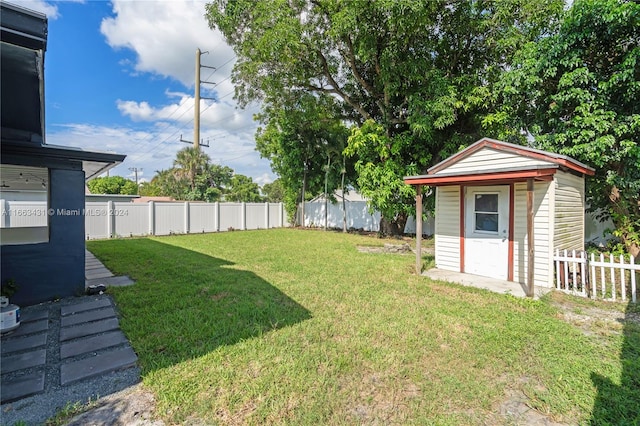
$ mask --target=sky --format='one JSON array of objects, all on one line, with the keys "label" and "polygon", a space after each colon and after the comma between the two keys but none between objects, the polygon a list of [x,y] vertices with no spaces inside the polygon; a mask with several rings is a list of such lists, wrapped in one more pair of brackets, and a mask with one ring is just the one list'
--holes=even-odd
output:
[{"label": "sky", "polygon": [[125,161],[110,171],[110,175],[119,175],[136,180],[134,169],[138,169],[138,181],[150,181],[156,171],[171,168],[177,151],[190,145],[179,140],[193,141],[195,58],[197,48],[202,51],[201,64],[210,68],[201,68],[201,80],[216,84],[201,84],[201,96],[212,99],[201,99],[201,139],[210,146],[201,148],[215,163],[231,167],[237,173],[248,176],[261,185],[276,179],[268,162],[255,151],[255,134],[258,124],[252,118],[259,110],[258,104],[240,110],[234,100],[234,89],[230,76],[236,57],[219,31],[210,29],[205,16],[205,0],[145,0],[79,1],[9,0],[15,4],[45,13],[48,18],[48,43],[45,55],[45,139],[48,144],[73,146],[88,150],[127,154]]}]

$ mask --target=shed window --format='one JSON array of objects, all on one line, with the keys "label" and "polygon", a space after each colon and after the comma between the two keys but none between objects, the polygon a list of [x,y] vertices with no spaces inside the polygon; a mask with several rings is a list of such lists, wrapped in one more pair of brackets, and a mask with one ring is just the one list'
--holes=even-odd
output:
[{"label": "shed window", "polygon": [[488,194],[475,194],[474,206],[475,220],[475,230],[484,232],[497,233],[498,231],[498,194]]}]

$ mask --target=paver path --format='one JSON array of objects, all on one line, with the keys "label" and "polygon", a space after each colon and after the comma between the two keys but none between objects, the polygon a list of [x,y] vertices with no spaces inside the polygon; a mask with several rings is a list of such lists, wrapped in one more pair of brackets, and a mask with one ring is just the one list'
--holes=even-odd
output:
[{"label": "paver path", "polygon": [[[21,325],[14,331],[1,336],[0,349],[0,401],[2,405],[0,424],[12,424],[9,420],[24,421],[28,424],[38,424],[42,422],[42,415],[36,420],[33,408],[51,405],[45,419],[53,415],[67,403],[86,403],[88,399],[113,393],[139,382],[140,372],[136,365],[138,358],[120,328],[114,302],[108,294],[75,297],[21,308]],[[134,283],[127,277],[115,277],[94,256],[87,252],[87,284],[129,285]]]}]

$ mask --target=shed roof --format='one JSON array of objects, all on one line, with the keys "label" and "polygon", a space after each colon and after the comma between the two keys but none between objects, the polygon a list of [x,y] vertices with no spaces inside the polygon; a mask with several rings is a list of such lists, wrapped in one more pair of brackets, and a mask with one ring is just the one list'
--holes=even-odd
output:
[{"label": "shed roof", "polygon": [[[540,150],[488,138],[483,138],[461,151],[428,169],[427,175],[409,176],[404,178],[405,183],[415,185],[432,185],[430,186],[469,184],[490,184],[521,181],[529,179],[540,180],[550,180],[559,168],[583,174],[594,175],[594,169],[568,156]],[[526,164],[518,165],[510,164],[496,168],[478,167],[471,170],[463,168],[458,168],[454,166],[483,150],[490,150],[498,154],[507,154],[516,157],[522,157],[530,160]]]}]

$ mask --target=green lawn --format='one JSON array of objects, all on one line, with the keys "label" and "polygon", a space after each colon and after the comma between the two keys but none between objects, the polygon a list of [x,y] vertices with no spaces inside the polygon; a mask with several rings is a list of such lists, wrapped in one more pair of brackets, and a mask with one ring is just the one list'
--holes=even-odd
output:
[{"label": "green lawn", "polygon": [[[92,241],[86,246],[116,274],[127,274],[137,282],[135,286],[109,289],[117,304],[123,329],[138,354],[145,386],[155,394],[159,416],[171,423],[218,424],[513,424],[510,417],[499,413],[511,394],[522,392],[530,405],[552,420],[574,424],[632,424],[640,419],[640,328],[633,324],[609,324],[600,332],[589,331],[565,320],[557,301],[576,304],[575,310],[592,309],[566,297],[553,296],[541,301],[531,301],[433,281],[413,274],[414,255],[358,253],[357,245],[383,245],[385,241],[372,237],[317,231],[278,229],[167,237]],[[599,309],[626,309],[621,305],[597,304]]]}]

